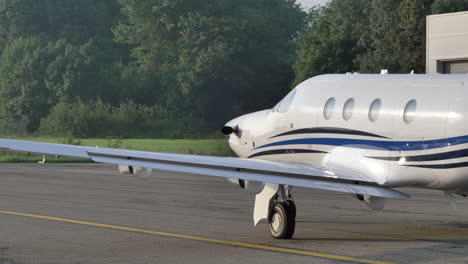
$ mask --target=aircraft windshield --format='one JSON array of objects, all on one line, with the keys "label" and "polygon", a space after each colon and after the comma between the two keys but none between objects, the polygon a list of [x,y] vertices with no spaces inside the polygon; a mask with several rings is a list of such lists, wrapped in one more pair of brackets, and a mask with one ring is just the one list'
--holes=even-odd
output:
[{"label": "aircraft windshield", "polygon": [[288,111],[288,110],[291,105],[296,93],[296,89],[294,89],[282,100],[274,107],[272,111],[275,112],[284,113]]}]

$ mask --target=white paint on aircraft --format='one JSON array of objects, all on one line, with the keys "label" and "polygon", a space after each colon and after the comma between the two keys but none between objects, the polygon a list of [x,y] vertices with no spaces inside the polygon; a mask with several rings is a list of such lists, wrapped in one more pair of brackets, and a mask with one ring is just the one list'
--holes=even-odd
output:
[{"label": "white paint on aircraft", "polygon": [[136,174],[143,178],[149,177],[152,169],[156,169],[228,178],[232,182],[257,195],[254,212],[254,223],[267,218],[274,238],[290,238],[294,232],[296,210],[291,193],[291,186],[295,186],[352,193],[374,210],[383,210],[384,198],[404,199],[409,197],[393,188],[412,186],[444,191],[452,207],[457,207],[453,194],[464,196],[468,193],[468,87],[468,75],[364,74],[333,74],[314,77],[300,84],[273,108],[245,115],[229,121],[223,129],[223,133],[229,135],[229,145],[240,158],[214,157],[86,147],[0,139],[0,148],[12,150],[87,158],[95,161],[120,165],[120,171]]}]

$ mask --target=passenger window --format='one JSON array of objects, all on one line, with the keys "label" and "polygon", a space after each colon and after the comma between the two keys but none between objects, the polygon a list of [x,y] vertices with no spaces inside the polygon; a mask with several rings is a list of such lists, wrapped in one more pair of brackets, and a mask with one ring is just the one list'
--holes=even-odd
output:
[{"label": "passenger window", "polygon": [[335,97],[334,99],[333,97],[328,99],[324,106],[323,115],[326,120],[329,120],[332,116],[335,106]]},{"label": "passenger window", "polygon": [[347,100],[344,105],[342,115],[343,119],[346,121],[350,120],[352,116],[354,108],[354,105],[355,103],[353,98],[351,98]]},{"label": "passenger window", "polygon": [[296,89],[295,89],[289,93],[279,104],[278,109],[277,107],[277,112],[282,113],[283,113],[287,112],[291,105],[293,100],[296,93]]},{"label": "passenger window", "polygon": [[412,122],[414,119],[416,114],[417,104],[416,100],[414,99],[412,99],[406,104],[403,115],[404,122],[408,124]]},{"label": "passenger window", "polygon": [[375,99],[371,104],[369,110],[368,117],[370,121],[375,122],[378,118],[380,113],[381,105],[381,100],[379,99]]}]

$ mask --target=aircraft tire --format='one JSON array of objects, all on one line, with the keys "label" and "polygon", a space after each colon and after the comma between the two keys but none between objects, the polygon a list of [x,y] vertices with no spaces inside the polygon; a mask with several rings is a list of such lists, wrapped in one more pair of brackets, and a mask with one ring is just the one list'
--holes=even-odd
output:
[{"label": "aircraft tire", "polygon": [[289,239],[293,237],[295,230],[295,226],[296,222],[295,217],[296,219],[296,206],[293,200],[287,200],[286,202],[288,206],[288,215],[289,213],[288,219],[290,219],[290,226],[288,230],[287,239]]},{"label": "aircraft tire", "polygon": [[291,199],[285,202],[276,203],[270,212],[268,220],[270,232],[272,236],[277,239],[289,239],[293,236],[295,229],[295,222],[296,208],[294,203]]},{"label": "aircraft tire", "polygon": [[[289,211],[291,214],[294,220],[295,220],[296,214],[296,206],[293,200],[287,200],[286,202],[288,205]],[[295,224],[295,221],[294,222]]]}]

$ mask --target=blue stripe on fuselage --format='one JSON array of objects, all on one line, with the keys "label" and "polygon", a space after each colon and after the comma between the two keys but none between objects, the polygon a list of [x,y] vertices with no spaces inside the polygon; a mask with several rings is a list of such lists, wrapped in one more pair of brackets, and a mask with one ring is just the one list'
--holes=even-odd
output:
[{"label": "blue stripe on fuselage", "polygon": [[394,151],[411,151],[433,149],[468,143],[468,135],[464,136],[433,140],[413,141],[394,141],[372,140],[341,138],[307,138],[287,140],[281,141],[260,146],[254,149],[259,149],[268,147],[288,145],[309,145],[313,144],[318,145],[341,146],[353,148],[382,150],[383,149]]}]

